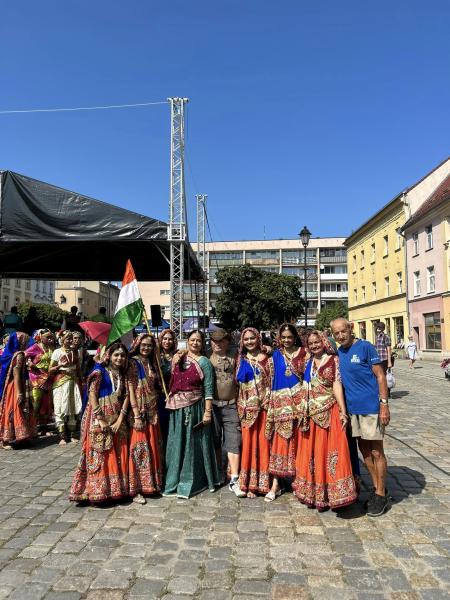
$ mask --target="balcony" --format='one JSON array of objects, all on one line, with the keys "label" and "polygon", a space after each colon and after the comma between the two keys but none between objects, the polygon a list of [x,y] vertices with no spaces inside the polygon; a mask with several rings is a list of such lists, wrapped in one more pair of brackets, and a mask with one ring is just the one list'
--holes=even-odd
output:
[{"label": "balcony", "polygon": [[[292,266],[299,265],[300,267],[304,265],[304,261],[303,257],[282,257],[282,265],[285,266]],[[317,264],[317,258],[315,257],[308,257],[308,255],[306,261],[307,265],[316,264]]]},{"label": "balcony", "polygon": [[346,273],[321,273],[320,277],[321,281],[346,281],[348,278],[348,274]]},{"label": "balcony", "polygon": [[322,291],[321,294],[321,299],[347,299],[348,297],[348,291],[343,292],[343,291],[338,292],[336,291]]},{"label": "balcony", "polygon": [[256,265],[279,266],[279,259],[269,258],[250,258],[246,257],[245,264]]},{"label": "balcony", "polygon": [[328,256],[320,256],[320,260],[321,264],[336,264],[336,263],[340,264],[344,264],[348,261],[346,256],[336,256],[332,257]]}]

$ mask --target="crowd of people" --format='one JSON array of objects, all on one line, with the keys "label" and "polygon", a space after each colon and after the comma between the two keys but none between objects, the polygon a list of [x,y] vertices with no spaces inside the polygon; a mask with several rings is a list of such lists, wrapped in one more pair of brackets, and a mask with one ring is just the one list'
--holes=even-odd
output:
[{"label": "crowd of people", "polygon": [[264,344],[259,331],[249,326],[240,333],[238,347],[233,349],[232,336],[221,327],[212,332],[210,358],[205,355],[205,335],[199,330],[189,333],[186,348],[178,350],[175,333],[167,328],[156,337],[148,333],[139,334],[128,349],[120,340],[97,354],[93,368],[87,366],[82,333],[65,329],[56,336],[46,328],[35,331],[31,341],[27,334],[14,331],[6,336],[0,359],[0,440],[4,449],[18,446],[37,435],[54,435],[51,431],[56,428],[60,444],[77,443],[79,430],[80,455],[70,490],[70,501],[95,503],[132,498],[134,502],[145,504],[147,497],[159,494],[187,499],[205,490],[213,492],[228,480],[229,489],[238,497],[253,498],[261,494],[270,503],[290,489],[299,501],[320,511],[348,506],[357,500],[360,489],[358,447],[374,485],[367,501],[367,515],[380,516],[388,509],[389,497],[385,484],[387,466],[383,446],[384,429],[390,420],[384,363],[371,343],[354,338],[350,322],[338,318],[330,324],[332,333],[309,330],[301,335],[291,323],[282,324],[273,345]]}]

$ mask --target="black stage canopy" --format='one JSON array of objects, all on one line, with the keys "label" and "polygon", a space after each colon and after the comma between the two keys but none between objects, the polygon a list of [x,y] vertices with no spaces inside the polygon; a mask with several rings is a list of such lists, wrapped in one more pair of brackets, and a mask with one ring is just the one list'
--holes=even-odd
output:
[{"label": "black stage canopy", "polygon": [[[74,279],[97,280],[122,280],[127,259],[131,259],[138,281],[167,281],[170,277],[170,244],[167,239],[167,224],[163,222],[10,171],[0,171],[0,275],[5,278],[45,279],[54,280]],[[191,246],[186,243],[185,260],[185,276],[195,280],[201,276],[201,270]]]}]

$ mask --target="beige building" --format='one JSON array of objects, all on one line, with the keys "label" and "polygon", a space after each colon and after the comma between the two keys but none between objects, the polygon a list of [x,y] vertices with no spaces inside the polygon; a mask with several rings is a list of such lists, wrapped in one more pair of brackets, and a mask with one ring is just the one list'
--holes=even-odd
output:
[{"label": "beige building", "polygon": [[[213,242],[206,243],[206,259],[208,280],[207,291],[207,304],[210,314],[214,315],[215,302],[222,289],[217,284],[216,275],[218,270],[224,267],[248,264],[264,270],[299,277],[304,282],[304,251],[299,239],[285,240],[260,240]],[[343,244],[345,238],[311,238],[307,251],[307,285],[308,307],[308,324],[312,326],[319,311],[331,303],[338,301],[347,302],[347,267],[346,250]],[[148,310],[151,304],[161,305],[162,316],[170,321],[170,281],[161,282],[140,282],[139,285],[144,302]],[[195,298],[195,285],[186,283],[185,290],[184,318],[196,315]],[[197,244],[193,243],[193,249],[197,252]]]},{"label": "beige building", "polygon": [[72,306],[77,306],[79,312],[86,318],[95,316],[99,311],[99,307],[105,307],[107,312],[107,317],[112,317],[116,307],[120,290],[118,286],[110,282],[92,281],[56,281],[55,294],[54,301],[61,309],[69,311]]},{"label": "beige building", "polygon": [[18,305],[25,302],[30,302],[44,304],[54,304],[54,288],[55,282],[45,280],[11,279],[4,278],[0,280],[0,310],[7,313],[13,305]]},{"label": "beige building", "polygon": [[385,322],[387,332],[391,337],[394,344],[406,340],[410,332],[410,322],[407,298],[408,290],[408,266],[402,227],[424,203],[430,195],[450,173],[450,159],[446,159],[432,171],[390,201],[348,237],[345,241],[348,253],[349,319],[354,322],[356,335],[371,342],[375,342],[375,324],[380,321]]}]

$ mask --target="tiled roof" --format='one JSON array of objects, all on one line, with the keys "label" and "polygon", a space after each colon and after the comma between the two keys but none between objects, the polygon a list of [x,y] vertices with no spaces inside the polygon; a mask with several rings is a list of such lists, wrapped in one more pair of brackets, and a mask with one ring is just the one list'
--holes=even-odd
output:
[{"label": "tiled roof", "polygon": [[404,225],[402,229],[405,230],[418,221],[424,216],[437,207],[450,200],[450,175],[448,175],[431,194],[428,198],[412,216]]}]

